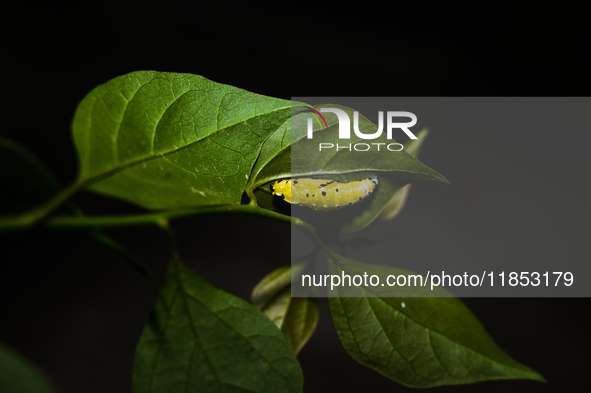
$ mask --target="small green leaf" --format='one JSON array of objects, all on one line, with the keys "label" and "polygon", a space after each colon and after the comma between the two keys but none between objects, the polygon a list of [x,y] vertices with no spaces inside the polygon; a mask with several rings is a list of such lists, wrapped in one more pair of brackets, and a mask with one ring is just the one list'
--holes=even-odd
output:
[{"label": "small green leaf", "polygon": [[251,295],[251,303],[262,312],[281,329],[291,298],[291,266],[285,266],[275,270],[263,278],[255,287]]},{"label": "small green leaf", "polygon": [[294,353],[298,354],[313,334],[318,322],[319,311],[317,298],[303,297],[290,298],[291,300],[281,330]]},{"label": "small green leaf", "polygon": [[314,332],[318,321],[318,303],[316,298],[301,297],[291,298],[291,266],[285,266],[274,271],[261,280],[254,289],[250,301],[269,318],[281,330],[294,353],[298,354]]},{"label": "small green leaf", "polygon": [[[396,382],[412,387],[428,387],[452,384],[463,384],[496,379],[530,379],[545,381],[541,375],[514,360],[496,345],[481,325],[460,300],[452,297],[375,297],[370,288],[355,287],[344,289],[336,286],[329,294],[329,305],[335,328],[345,349],[356,361],[377,371]],[[352,265],[363,265],[332,253],[328,253],[330,273],[341,275],[343,270]],[[366,271],[371,271],[371,265],[367,265]],[[339,297],[343,294],[356,297]],[[396,275],[400,274],[400,270],[396,269]],[[384,266],[377,269],[383,272]]]},{"label": "small green leaf", "polygon": [[119,197],[149,208],[175,208],[222,204],[239,204],[255,162],[260,153],[262,144],[291,117],[291,102],[255,94],[230,86],[216,83],[197,75],[147,71],[138,71],[114,79],[96,88],[83,99],[76,112],[73,122],[73,135],[79,155],[80,169],[80,182],[88,182],[92,190]]},{"label": "small green leaf", "polygon": [[56,391],[41,371],[40,371],[20,355],[7,347],[0,342],[0,392],[13,393],[52,393]]},{"label": "small green leaf", "polygon": [[[388,203],[384,206],[377,219],[383,221],[391,220],[398,215],[404,206],[410,190],[411,184],[409,184],[396,191]],[[418,158],[419,151],[429,132],[426,128],[417,134],[417,140],[410,140],[404,144],[404,150],[409,154],[416,158]]]},{"label": "small green leaf", "polygon": [[295,356],[281,333],[271,321],[250,304],[215,287],[175,259],[171,263],[164,287],[151,318],[142,335],[137,348],[133,376],[133,391],[137,393],[198,391],[203,392],[301,392],[303,383],[302,372]]}]

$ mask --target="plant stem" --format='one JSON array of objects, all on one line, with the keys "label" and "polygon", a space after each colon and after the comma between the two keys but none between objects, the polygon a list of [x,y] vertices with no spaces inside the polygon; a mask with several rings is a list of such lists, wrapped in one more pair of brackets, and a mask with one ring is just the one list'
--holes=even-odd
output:
[{"label": "plant stem", "polygon": [[80,182],[76,182],[63,189],[51,199],[27,212],[16,216],[0,217],[0,232],[13,230],[26,229],[34,226],[56,209],[71,198],[74,194],[85,186],[85,183]]},{"label": "plant stem", "polygon": [[78,180],[74,182],[67,187],[63,189],[49,200],[27,212],[16,216],[0,217],[0,232],[15,230],[21,230],[29,228],[39,224],[43,219],[47,217],[60,206],[69,200],[77,192],[103,179],[123,170],[126,167],[133,165],[135,163],[130,163],[125,166],[109,170],[105,172],[89,177],[83,180]]},{"label": "plant stem", "polygon": [[[159,224],[163,220],[190,216],[192,215],[215,214],[232,213],[257,215],[296,225],[306,225],[302,220],[271,211],[267,210],[252,204],[247,205],[227,205],[178,210],[174,210],[152,213],[129,215],[103,216],[68,216],[58,215],[50,217],[39,223],[40,227],[48,229],[69,229],[91,227],[116,227]],[[28,225],[22,220],[4,220],[0,222],[0,232],[3,231],[25,229]]]},{"label": "plant stem", "polygon": [[160,295],[160,288],[153,274],[145,264],[126,248],[122,246],[111,238],[105,235],[102,231],[89,229],[90,236],[102,245],[106,246],[115,251],[125,259],[141,276],[145,278],[157,295]]}]

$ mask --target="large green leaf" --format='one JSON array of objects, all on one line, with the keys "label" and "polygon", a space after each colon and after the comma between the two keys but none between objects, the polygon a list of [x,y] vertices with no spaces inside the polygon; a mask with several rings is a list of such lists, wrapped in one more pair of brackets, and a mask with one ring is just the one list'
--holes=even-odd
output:
[{"label": "large green leaf", "polygon": [[252,171],[247,188],[253,189],[281,178],[288,178],[292,176],[291,167],[291,118],[283,123],[276,131],[272,133],[262,146],[260,154]]},{"label": "large green leaf", "polygon": [[318,322],[318,303],[317,298],[303,297],[291,297],[291,283],[292,269],[289,265],[275,270],[261,280],[254,289],[251,298],[252,303],[280,328],[291,348],[297,355],[312,335]]},{"label": "large green leaf", "polygon": [[0,392],[13,393],[52,393],[56,391],[46,378],[38,369],[17,353],[0,343]]},{"label": "large green leaf", "polygon": [[[329,305],[335,328],[347,352],[357,361],[402,384],[413,387],[429,387],[450,384],[462,384],[495,379],[530,379],[545,381],[541,375],[514,360],[495,344],[479,322],[459,299],[451,297],[377,297],[371,288],[353,287],[336,287],[329,291]],[[364,264],[327,252],[331,274],[342,275],[343,270],[350,274],[356,271],[372,271],[371,265],[358,269]],[[384,273],[384,266],[374,270]],[[393,269],[396,275],[401,273],[399,269]]]},{"label": "large green leaf", "polygon": [[[386,138],[386,133],[371,141],[361,139],[353,133],[347,143],[381,143],[380,151],[374,146],[370,151],[352,155],[348,149],[331,149],[319,151],[319,143],[343,144],[343,140],[338,140],[338,119],[333,113],[325,113],[328,131],[315,124],[313,138],[308,140],[305,125],[308,117],[305,104],[294,103],[292,122],[285,123],[270,136],[263,146],[259,160],[253,170],[253,175],[249,183],[253,188],[283,177],[325,177],[337,180],[355,180],[369,173],[378,175],[395,174],[408,179],[407,181],[435,180],[448,182],[443,176],[421,163],[406,151],[394,152],[386,152],[385,145],[397,142]],[[360,131],[367,134],[374,132],[378,127],[360,113],[358,122]],[[332,104],[315,105],[314,108],[334,108],[343,110],[352,120],[354,109]]]},{"label": "large green leaf", "polygon": [[[138,71],[116,78],[94,89],[79,105],[73,123],[73,132],[80,159],[80,183],[89,185],[92,190],[123,198],[149,208],[176,208],[203,205],[239,203],[244,190],[266,189],[275,180],[288,177],[321,176],[338,180],[351,180],[379,174],[380,186],[371,206],[357,211],[349,209],[347,217],[341,216],[341,232],[358,230],[373,221],[397,190],[410,182],[422,180],[446,181],[444,177],[422,164],[404,151],[381,155],[376,151],[353,155],[340,151],[334,154],[316,151],[319,142],[336,142],[338,132],[315,132],[315,140],[305,138],[301,126],[308,118],[300,112],[305,109],[303,104],[257,95],[234,87],[216,83],[197,75],[144,71]],[[366,133],[374,132],[376,126],[360,115],[360,130]],[[336,116],[327,116],[330,130],[337,130]],[[323,105],[345,110],[352,118],[354,110],[334,105]],[[375,143],[393,143],[384,134]],[[351,140],[352,144],[365,141],[355,136]],[[292,128],[299,130],[293,136]]]},{"label": "large green leaf", "polygon": [[[305,108],[299,104],[294,104],[294,114],[290,123],[279,129],[265,142],[261,155],[253,171],[250,187],[261,187],[266,191],[275,179],[290,177],[312,177],[344,181],[356,180],[377,176],[379,181],[376,193],[366,201],[344,209],[325,212],[319,212],[297,207],[291,213],[316,226],[319,231],[352,232],[361,229],[371,223],[380,213],[397,192],[409,183],[426,180],[448,181],[442,176],[418,161],[411,153],[413,144],[409,144],[410,151],[387,151],[385,146],[397,142],[393,140],[388,140],[385,133],[376,139],[370,141],[362,139],[352,133],[351,138],[347,143],[379,143],[381,147],[378,152],[376,145],[368,152],[352,152],[346,149],[337,150],[333,149],[319,151],[319,143],[344,144],[338,137],[338,119],[333,113],[326,113],[328,131],[315,125],[313,138],[308,140],[304,125],[309,115],[300,111]],[[377,126],[363,116],[359,115],[359,128],[361,132],[368,134],[375,132]],[[353,119],[353,109],[337,105],[315,105],[315,108],[336,108],[345,111]],[[424,140],[424,133],[420,133],[420,140]],[[272,210],[281,210],[273,205]]]},{"label": "large green leaf", "polygon": [[216,83],[197,75],[147,71],[138,71],[114,79],[96,88],[83,99],[76,112],[73,123],[73,133],[80,160],[80,181],[90,183],[102,180],[90,186],[93,190],[123,198],[149,208],[175,208],[200,205],[239,203],[262,145],[269,136],[282,127],[291,115],[291,102],[255,94],[230,86]]},{"label": "large green leaf", "polygon": [[163,290],[152,316],[141,337],[136,353],[133,377],[133,391],[138,393],[161,392],[270,392],[301,392],[303,383],[301,370],[294,354],[280,331],[268,318],[247,302],[216,288],[177,260],[172,261]]},{"label": "large green leaf", "polygon": [[[400,175],[408,178],[413,181],[430,180],[447,181],[443,176],[420,162],[404,150],[398,151],[388,151],[386,146],[397,142],[393,139],[388,139],[385,132],[375,139],[369,140],[363,139],[352,132],[349,140],[339,139],[339,126],[337,116],[332,113],[325,113],[328,131],[315,124],[312,140],[307,138],[307,129],[305,125],[309,116],[306,112],[299,112],[292,117],[292,130],[291,164],[293,177],[316,176],[324,176],[333,175],[336,179],[347,180],[353,180],[360,177],[354,173],[374,173],[379,176],[388,173]],[[359,143],[374,144],[382,144],[379,149],[374,145],[370,150],[362,152],[336,148],[319,150],[319,143],[330,143],[334,145],[354,145]],[[362,133],[369,134],[374,133],[378,127],[363,115],[359,114],[358,128]],[[342,110],[353,120],[355,109],[332,104],[315,105],[316,108],[333,108]]]}]

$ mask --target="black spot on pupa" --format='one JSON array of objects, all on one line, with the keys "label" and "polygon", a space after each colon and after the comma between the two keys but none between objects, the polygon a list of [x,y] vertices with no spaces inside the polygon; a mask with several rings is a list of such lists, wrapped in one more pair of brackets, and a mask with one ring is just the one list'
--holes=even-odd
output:
[{"label": "black spot on pupa", "polygon": [[350,201],[347,203],[350,205],[352,205],[352,202]]},{"label": "black spot on pupa", "polygon": [[298,184],[298,181],[296,180],[294,180],[294,184]]},{"label": "black spot on pupa", "polygon": [[336,192],[339,192],[338,188],[337,187]]},{"label": "black spot on pupa", "polygon": [[326,196],[326,192],[323,191],[322,194],[324,196]]},{"label": "black spot on pupa", "polygon": [[326,184],[320,184],[320,187],[325,187],[328,185]]},{"label": "black spot on pupa", "polygon": [[310,194],[306,193],[306,197],[309,197],[309,195]]},{"label": "black spot on pupa", "polygon": [[359,199],[360,200],[364,199],[360,196]]},{"label": "black spot on pupa", "polygon": [[341,206],[337,205],[336,204],[336,208],[339,208]]}]

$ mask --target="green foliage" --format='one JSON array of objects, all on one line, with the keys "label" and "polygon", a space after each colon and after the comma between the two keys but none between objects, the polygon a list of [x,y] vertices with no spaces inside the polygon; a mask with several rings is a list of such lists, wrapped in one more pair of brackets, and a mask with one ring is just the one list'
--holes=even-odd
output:
[{"label": "green foliage", "polygon": [[[258,175],[255,186],[282,177],[278,175],[289,171],[292,177],[314,177],[343,181],[359,180],[365,178],[377,176],[379,180],[379,186],[374,196],[368,200],[369,205],[353,206],[343,210],[327,212],[321,216],[304,208],[297,210],[297,216],[313,225],[320,231],[337,231],[345,233],[357,231],[367,226],[377,218],[394,195],[406,185],[412,182],[428,180],[448,182],[443,176],[423,164],[403,149],[395,154],[383,154],[384,146],[396,142],[388,139],[385,132],[371,143],[382,143],[381,152],[375,148],[361,154],[353,155],[346,149],[327,149],[319,151],[319,143],[329,143],[335,146],[340,142],[338,138],[338,120],[335,114],[325,113],[329,132],[325,131],[316,124],[313,139],[308,139],[304,123],[308,117],[298,113],[292,117],[292,129],[297,131],[291,135],[291,146],[277,153],[275,160],[269,161],[268,168],[263,169]],[[377,127],[364,116],[359,115],[359,130],[366,134],[374,133]],[[326,104],[316,107],[341,109],[353,120],[354,110],[343,106]],[[354,144],[368,142],[353,133],[348,143]],[[293,112],[299,112],[296,105]],[[283,145],[287,137],[282,137]]]},{"label": "green foliage", "polygon": [[56,391],[44,375],[25,359],[11,349],[0,343],[0,391],[14,393],[54,393]]},{"label": "green foliage", "polygon": [[76,112],[73,123],[73,133],[79,156],[80,168],[80,182],[93,182],[92,190],[119,197],[149,208],[160,209],[205,205],[239,204],[253,166],[261,150],[261,145],[289,119],[291,114],[291,102],[258,95],[230,86],[218,84],[196,75],[155,72],[146,71],[128,74],[114,79],[96,88],[82,100]]},{"label": "green foliage", "polygon": [[[390,220],[397,216],[404,206],[410,190],[411,185],[410,184],[398,189],[393,195],[386,205],[382,209],[378,217],[377,218],[382,221]],[[428,130],[426,129],[418,133],[416,140],[410,140],[404,144],[404,150],[409,154],[416,158],[417,158],[421,147],[428,135]]]},{"label": "green foliage", "polygon": [[285,266],[274,271],[261,280],[254,289],[251,298],[251,302],[270,319],[271,319],[282,332],[293,351],[298,354],[313,333],[318,321],[318,303],[317,298],[299,297],[292,298],[291,293],[291,282],[292,270],[290,266]]},{"label": "green foliage", "polygon": [[133,377],[134,392],[202,391],[207,392],[249,391],[254,392],[301,392],[303,383],[302,373],[294,354],[280,332],[272,322],[247,302],[218,289],[179,262],[178,257],[173,257],[161,295],[137,347]]},{"label": "green foliage", "polygon": [[[441,297],[379,297],[379,293],[362,287],[351,287],[343,291],[336,287],[329,295],[329,305],[335,328],[347,352],[357,361],[402,384],[413,387],[429,387],[450,384],[461,384],[496,379],[523,378],[545,381],[539,374],[515,361],[497,346],[479,322],[460,300],[440,292]],[[399,275],[413,273],[381,266],[375,268],[329,252],[328,257],[331,274],[341,275],[343,271],[350,275],[371,271],[384,279],[388,274]]]},{"label": "green foliage", "polygon": [[[354,160],[344,153],[315,154],[319,142],[336,143],[335,134],[314,129],[314,144],[302,134],[292,135],[302,117],[303,104],[258,95],[195,75],[142,71],[120,76],[94,89],[81,101],[73,120],[73,134],[79,158],[79,178],[63,190],[49,170],[24,148],[0,138],[0,181],[11,189],[2,195],[0,229],[4,238],[40,231],[45,235],[57,231],[82,231],[126,258],[134,267],[157,287],[145,265],[103,232],[103,228],[147,224],[161,226],[173,237],[167,219],[198,214],[244,213],[267,217],[306,228],[327,256],[330,269],[366,269],[366,265],[339,256],[328,250],[316,233],[324,231],[326,218],[342,232],[358,231],[377,219],[392,219],[404,205],[410,183],[426,180],[448,181],[441,175],[415,159],[428,132],[423,131],[398,154],[365,153]],[[296,356],[311,336],[318,321],[318,299],[291,297],[291,267],[278,268],[267,276],[253,289],[252,305],[215,287],[180,262],[174,246],[167,277],[153,312],[139,342],[134,363],[133,388],[135,393],[176,391],[229,392],[301,392],[304,380]],[[422,387],[467,383],[498,378],[523,378],[543,380],[540,375],[510,358],[492,341],[478,321],[460,301],[451,297],[431,298],[381,296],[377,293],[341,293],[333,290],[329,302],[334,325],[346,350],[355,360],[404,385]],[[270,193],[269,184],[281,178],[318,176],[345,182],[378,175],[379,187],[368,203],[320,214],[302,209],[292,218],[290,206]],[[151,210],[144,214],[98,217],[86,216],[68,200],[81,189],[124,199]],[[22,392],[50,391],[22,360],[0,347],[0,370],[15,370],[0,380],[0,391],[17,391],[18,380],[23,379]],[[361,132],[373,133],[376,126],[361,115],[359,121]],[[327,115],[329,130],[337,126],[336,116]],[[244,192],[250,197],[249,205],[240,205]],[[354,109],[335,106],[351,115]],[[375,142],[392,143],[383,136]],[[363,142],[354,135],[350,143]]]}]

